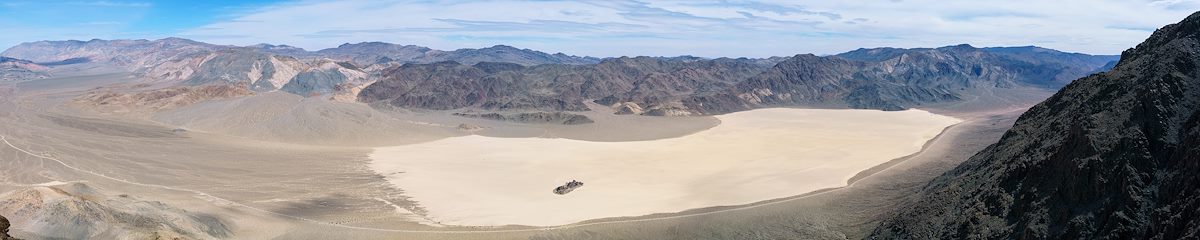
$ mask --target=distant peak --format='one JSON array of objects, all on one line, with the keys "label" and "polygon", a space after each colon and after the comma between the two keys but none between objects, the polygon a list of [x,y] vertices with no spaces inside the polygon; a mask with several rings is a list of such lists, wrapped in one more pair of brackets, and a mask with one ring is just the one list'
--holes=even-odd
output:
[{"label": "distant peak", "polygon": [[941,47],[941,49],[975,49],[977,48],[969,44],[964,44],[966,43],[962,44],[954,45],[949,46]]},{"label": "distant peak", "polygon": [[347,43],[344,43],[338,46],[338,48],[348,47],[369,46],[378,46],[391,45],[393,44],[383,42],[373,41],[371,42]]}]

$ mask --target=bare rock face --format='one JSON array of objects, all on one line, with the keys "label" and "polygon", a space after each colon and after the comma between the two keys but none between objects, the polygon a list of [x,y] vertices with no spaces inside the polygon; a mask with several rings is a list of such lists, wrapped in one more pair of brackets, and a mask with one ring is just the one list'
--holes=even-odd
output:
[{"label": "bare rock face", "polygon": [[870,238],[877,239],[1194,239],[1200,236],[1200,13],[1195,13],[1178,23],[1165,26],[1134,48],[1125,51],[1112,70],[1076,80],[1050,98],[1027,111],[999,141],[930,183],[918,198],[884,220]]},{"label": "bare rock face", "polygon": [[0,216],[0,240],[19,240],[17,239],[12,237],[8,234],[10,226],[10,223],[8,219],[2,216]]}]

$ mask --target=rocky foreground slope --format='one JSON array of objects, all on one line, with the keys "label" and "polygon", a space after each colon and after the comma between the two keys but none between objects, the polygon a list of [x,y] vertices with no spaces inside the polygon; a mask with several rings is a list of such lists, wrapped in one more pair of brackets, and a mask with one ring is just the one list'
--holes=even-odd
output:
[{"label": "rocky foreground slope", "polygon": [[1113,70],[1074,81],[1052,97],[1024,113],[1002,139],[928,185],[919,199],[883,222],[870,238],[884,239],[1200,239],[1200,79],[1200,12],[1160,29],[1143,43],[1124,52]]}]

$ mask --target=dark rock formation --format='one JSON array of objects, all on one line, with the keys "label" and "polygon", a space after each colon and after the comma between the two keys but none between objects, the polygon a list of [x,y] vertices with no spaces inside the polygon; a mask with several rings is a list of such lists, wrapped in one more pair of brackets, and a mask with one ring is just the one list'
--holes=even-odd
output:
[{"label": "dark rock formation", "polygon": [[882,222],[871,238],[884,239],[1200,239],[1200,79],[1200,13],[1195,13],[1179,23],[1165,26],[1134,48],[1125,51],[1112,70],[1076,80],[1047,100],[1027,111],[999,141],[930,183],[919,198]]},{"label": "dark rock formation", "polygon": [[583,115],[560,112],[546,113],[548,112],[535,112],[531,113],[514,113],[510,114],[492,113],[476,114],[478,113],[455,113],[454,115],[463,117],[478,118],[501,121],[505,121],[522,123],[541,124],[554,124],[573,125],[593,123],[593,120]]},{"label": "dark rock formation", "polygon": [[564,195],[578,188],[583,186],[583,183],[578,181],[572,180],[564,185],[556,187],[553,191],[556,194],[560,195]]},{"label": "dark rock formation", "polygon": [[10,226],[10,223],[6,217],[0,216],[0,240],[20,240],[13,237],[8,234]]},{"label": "dark rock formation", "polygon": [[701,113],[713,114],[764,106],[781,105],[785,106],[809,105],[892,110],[899,110],[930,103],[957,101],[971,98],[996,88],[1032,87],[1053,89],[1063,85],[1057,79],[1069,77],[1073,79],[1098,71],[1109,61],[1114,60],[1114,56],[1094,56],[1064,53],[1041,48],[999,49],[980,49],[965,44],[931,49],[899,49],[893,48],[861,49],[830,57],[820,57],[809,54],[795,56],[776,65],[771,69],[739,83],[726,93],[707,96],[695,96],[684,102],[688,108]]},{"label": "dark rock formation", "polygon": [[427,64],[409,64],[385,70],[382,79],[364,89],[359,95],[359,100],[366,103],[383,102],[393,106],[433,109],[454,109],[468,107],[476,107],[491,110],[528,110],[581,111],[589,109],[582,103],[592,99],[606,99],[616,102],[639,102],[643,106],[670,104],[680,96],[702,93],[711,93],[727,89],[737,81],[761,72],[767,67],[745,60],[723,59],[690,62],[668,61],[648,57],[628,58],[612,58],[595,65],[567,65],[553,64],[521,67],[491,63],[482,63],[471,66],[450,62]]},{"label": "dark rock formation", "polygon": [[932,49],[863,49],[836,56],[821,57],[808,54],[785,58],[759,59],[728,59],[628,57],[606,59],[595,65],[542,65],[521,67],[516,64],[481,63],[471,66],[446,62],[431,64],[408,64],[385,70],[380,80],[360,93],[359,100],[367,103],[384,102],[392,106],[437,109],[473,107],[495,110],[512,109],[529,109],[563,111],[586,110],[582,103],[589,100],[616,108],[613,112],[632,113],[626,103],[632,103],[644,109],[644,115],[671,115],[717,114],[769,106],[823,106],[899,110],[924,104],[957,101],[988,93],[993,89],[1026,87],[1052,89],[1061,86],[1058,79],[1066,77],[1076,78],[1100,70],[1115,57],[1064,53],[1042,48],[973,48],[969,44]]}]

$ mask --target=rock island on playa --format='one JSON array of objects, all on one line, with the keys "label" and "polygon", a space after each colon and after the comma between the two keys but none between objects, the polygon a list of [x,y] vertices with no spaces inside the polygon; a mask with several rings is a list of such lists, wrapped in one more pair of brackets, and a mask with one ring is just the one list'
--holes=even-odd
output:
[{"label": "rock island on playa", "polygon": [[[747,111],[716,116],[722,123],[714,128],[678,138],[628,142],[594,142],[553,138],[501,138],[478,136],[457,137],[417,144],[378,148],[371,154],[371,168],[380,173],[402,173],[386,175],[391,183],[402,189],[428,212],[428,217],[444,224],[486,226],[515,224],[537,226],[563,225],[590,219],[672,212],[705,207],[742,204],[797,195],[824,188],[843,186],[858,172],[920,150],[923,144],[960,120],[919,110],[896,111],[799,109],[776,108]],[[564,195],[551,194],[546,190],[573,179],[587,182],[588,186]]]}]

